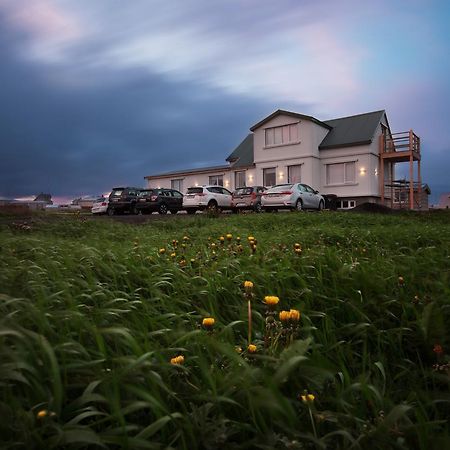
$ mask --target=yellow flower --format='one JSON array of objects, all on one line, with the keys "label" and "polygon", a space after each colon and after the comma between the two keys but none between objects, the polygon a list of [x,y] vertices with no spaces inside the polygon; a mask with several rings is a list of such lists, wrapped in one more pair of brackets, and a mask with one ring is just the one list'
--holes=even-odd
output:
[{"label": "yellow flower", "polygon": [[236,240],[239,244],[240,243],[241,239],[239,236],[237,238],[236,236]]},{"label": "yellow flower", "polygon": [[42,419],[46,417],[47,415],[48,417],[48,411],[46,410],[40,410],[37,414],[37,418],[40,419]]},{"label": "yellow flower", "polygon": [[302,249],[300,248],[295,248],[294,251],[297,255],[300,255],[302,253]]},{"label": "yellow flower", "polygon": [[170,362],[173,365],[180,365],[184,363],[184,359],[185,359],[183,355],[179,355],[171,359]]},{"label": "yellow flower", "polygon": [[278,304],[279,302],[279,297],[275,296],[265,296],[264,299],[264,303],[265,303],[269,306],[274,306]]},{"label": "yellow flower", "polygon": [[300,319],[301,314],[300,313],[298,310],[292,309],[289,312],[289,317],[292,322],[298,322]]},{"label": "yellow flower", "polygon": [[244,288],[247,289],[252,289],[254,285],[253,282],[249,281],[245,281],[244,284]]},{"label": "yellow flower", "polygon": [[281,322],[288,322],[290,319],[290,312],[288,311],[284,311],[284,310],[279,313],[279,318]]},{"label": "yellow flower", "polygon": [[159,254],[164,254],[166,251],[166,249],[164,248],[160,248],[159,250]]},{"label": "yellow flower", "polygon": [[215,243],[211,243],[211,248],[216,248],[216,244]]},{"label": "yellow flower", "polygon": [[249,344],[247,348],[248,353],[252,353],[250,354],[256,353],[257,349],[257,346],[253,344]]},{"label": "yellow flower", "polygon": [[232,234],[227,234],[226,237],[228,241],[231,241],[232,238]]},{"label": "yellow flower", "polygon": [[188,236],[184,236],[183,239],[184,241],[188,241],[189,239],[189,237]]},{"label": "yellow flower", "polygon": [[305,403],[310,403],[314,402],[315,398],[316,397],[312,394],[305,394],[300,396],[301,400]]},{"label": "yellow flower", "polygon": [[220,236],[219,240],[220,240],[221,243],[223,243],[225,239],[224,236]]},{"label": "yellow flower", "polygon": [[173,258],[177,257],[176,256],[176,254],[174,251],[173,254],[172,252],[170,256]]},{"label": "yellow flower", "polygon": [[401,276],[398,277],[398,282],[400,286],[403,286],[404,284],[404,278]]},{"label": "yellow flower", "polygon": [[247,238],[249,242],[251,241],[255,241],[255,238],[252,236],[248,236],[248,238]]},{"label": "yellow flower", "polygon": [[203,319],[202,324],[205,328],[210,329],[214,326],[215,322],[215,319],[211,317],[208,317]]},{"label": "yellow flower", "polygon": [[301,249],[301,245],[299,243],[295,243],[294,245],[294,249]]}]

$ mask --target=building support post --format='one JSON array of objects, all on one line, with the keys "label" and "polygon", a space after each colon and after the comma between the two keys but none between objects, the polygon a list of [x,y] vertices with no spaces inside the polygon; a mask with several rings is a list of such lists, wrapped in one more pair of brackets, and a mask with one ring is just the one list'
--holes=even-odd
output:
[{"label": "building support post", "polygon": [[422,209],[422,189],[421,170],[421,161],[419,158],[418,163],[418,193],[419,205],[419,209]]},{"label": "building support post", "polygon": [[410,210],[414,210],[414,173],[413,168],[414,170],[413,163],[414,162],[413,155],[413,132],[411,129],[409,132],[409,150],[410,156],[409,160],[410,164],[409,177],[409,204]]},{"label": "building support post", "polygon": [[384,183],[385,185],[384,178],[384,160],[383,156],[384,148],[384,143],[383,134],[381,134],[380,137],[380,141],[379,148],[380,146],[379,154],[380,160],[379,187],[381,199],[381,203],[384,207],[385,202]]}]

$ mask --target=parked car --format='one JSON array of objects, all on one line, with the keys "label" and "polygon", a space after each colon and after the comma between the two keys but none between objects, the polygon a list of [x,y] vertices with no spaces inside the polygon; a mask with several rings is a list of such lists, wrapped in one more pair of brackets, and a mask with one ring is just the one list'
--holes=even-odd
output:
[{"label": "parked car", "polygon": [[173,214],[175,214],[183,208],[183,194],[176,190],[172,189],[155,189],[147,189],[143,190],[139,193],[136,208],[138,213],[149,214],[156,211],[160,214],[165,214],[169,211]]},{"label": "parked car", "polygon": [[298,183],[293,184],[283,184],[274,186],[262,194],[261,200],[262,206],[264,210],[270,210],[287,209],[300,211],[304,209],[313,209],[322,210],[325,204],[324,198],[315,190],[306,184]]},{"label": "parked car", "polygon": [[192,214],[199,210],[212,209],[210,210],[219,209],[231,209],[232,195],[230,191],[220,186],[212,186],[189,187],[183,198],[183,207],[187,212],[188,214]]},{"label": "parked car", "polygon": [[256,212],[262,212],[261,199],[261,194],[268,189],[263,186],[251,186],[249,187],[245,187],[239,188],[234,191],[232,195],[232,208],[233,212],[237,212],[240,210],[250,209]]},{"label": "parked car", "polygon": [[130,187],[117,187],[112,189],[112,192],[110,193],[109,200],[108,215],[120,214],[121,213],[128,212],[132,214],[137,214],[136,206],[138,195],[141,190],[140,188]]},{"label": "parked car", "polygon": [[101,198],[97,198],[94,202],[91,210],[92,214],[105,214],[108,212],[109,200],[110,199],[103,197],[99,197]]}]

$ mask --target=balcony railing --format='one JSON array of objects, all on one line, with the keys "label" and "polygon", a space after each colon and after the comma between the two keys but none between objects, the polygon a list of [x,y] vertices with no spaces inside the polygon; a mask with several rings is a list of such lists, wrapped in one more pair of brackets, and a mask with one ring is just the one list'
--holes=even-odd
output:
[{"label": "balcony railing", "polygon": [[384,141],[383,149],[383,153],[402,152],[409,152],[420,153],[420,137],[415,134],[411,129],[410,131],[404,132],[394,133],[389,136],[385,136]]}]

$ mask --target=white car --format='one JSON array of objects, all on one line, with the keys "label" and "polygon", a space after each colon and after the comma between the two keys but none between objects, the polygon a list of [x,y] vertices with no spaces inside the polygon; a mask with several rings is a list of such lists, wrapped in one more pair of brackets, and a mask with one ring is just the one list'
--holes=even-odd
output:
[{"label": "white car", "polygon": [[324,198],[315,190],[306,184],[298,183],[292,184],[283,184],[274,186],[262,194],[261,199],[262,206],[265,211],[270,210],[287,209],[300,211],[304,209],[314,209],[321,210],[324,208],[325,202]]},{"label": "white car", "polygon": [[99,197],[101,198],[96,199],[93,205],[91,210],[92,214],[106,214],[108,210],[109,203],[109,199],[104,197]]},{"label": "white car", "polygon": [[183,207],[187,212],[189,214],[194,214],[197,210],[201,211],[207,209],[213,210],[218,209],[231,209],[232,205],[232,193],[223,187],[214,185],[215,186],[209,186],[189,187],[183,198]]}]

